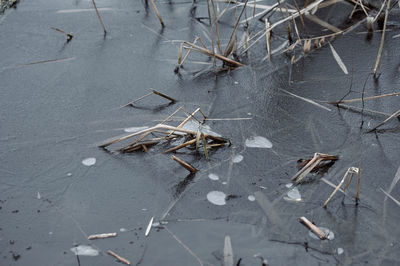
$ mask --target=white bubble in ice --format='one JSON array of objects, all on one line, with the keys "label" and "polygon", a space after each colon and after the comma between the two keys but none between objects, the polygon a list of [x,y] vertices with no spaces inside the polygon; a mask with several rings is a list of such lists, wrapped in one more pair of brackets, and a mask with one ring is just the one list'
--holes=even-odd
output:
[{"label": "white bubble in ice", "polygon": [[249,201],[255,201],[255,196],[251,195],[249,195],[248,198]]},{"label": "white bubble in ice", "polygon": [[144,127],[132,127],[126,128],[125,127],[124,132],[131,133],[137,132],[143,130],[148,129],[148,127],[146,126],[142,126]]},{"label": "white bubble in ice", "polygon": [[245,144],[247,147],[254,148],[272,148],[273,144],[267,139],[264,137],[260,136],[257,136],[246,139]]},{"label": "white bubble in ice", "polygon": [[285,185],[287,188],[291,188],[293,185],[293,183],[289,183]]},{"label": "white bubble in ice", "polygon": [[213,173],[211,173],[207,176],[212,180],[215,181],[219,180],[219,176]]},{"label": "white bubble in ice", "polygon": [[96,158],[92,157],[90,157],[82,160],[82,164],[86,166],[93,166],[96,162]]},{"label": "white bubble in ice", "polygon": [[225,181],[222,182],[223,185],[227,185],[227,182]]},{"label": "white bubble in ice", "polygon": [[120,232],[126,232],[128,230],[125,228],[120,228]]},{"label": "white bubble in ice", "polygon": [[293,188],[287,192],[287,197],[284,197],[285,200],[290,201],[301,201],[301,196],[300,192],[297,187],[295,187]]},{"label": "white bubble in ice", "polygon": [[225,198],[226,200],[226,194],[220,191],[212,191],[207,194],[207,200],[212,203],[212,204],[221,206],[226,204]]},{"label": "white bubble in ice", "polygon": [[338,255],[339,255],[343,254],[344,250],[343,248],[338,248],[337,251]]},{"label": "white bubble in ice", "polygon": [[[332,231],[327,228],[323,227],[319,227],[319,229],[321,229],[326,235],[328,240],[333,240],[334,238],[334,233]],[[310,231],[309,232],[310,237],[314,238],[315,239],[320,239],[314,232]]]},{"label": "white bubble in ice", "polygon": [[232,160],[233,163],[238,163],[242,161],[244,157],[242,155],[238,154],[239,155],[235,155]]},{"label": "white bubble in ice", "polygon": [[84,245],[79,245],[79,246],[71,248],[70,250],[76,255],[83,256],[95,256],[99,255],[99,251],[90,246]]}]

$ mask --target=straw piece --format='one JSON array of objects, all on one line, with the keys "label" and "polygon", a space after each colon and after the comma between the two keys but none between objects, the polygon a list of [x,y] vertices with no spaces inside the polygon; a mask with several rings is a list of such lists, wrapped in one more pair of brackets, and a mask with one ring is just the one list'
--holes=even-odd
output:
[{"label": "straw piece", "polygon": [[128,260],[120,256],[114,252],[110,250],[108,250],[107,253],[112,256],[116,258],[118,260],[128,265],[131,265],[131,262]]},{"label": "straw piece", "polygon": [[330,48],[334,58],[339,66],[346,75],[348,74],[348,71],[345,65],[340,57],[336,51],[330,43],[329,44]]},{"label": "straw piece", "polygon": [[116,237],[117,235],[117,233],[113,232],[115,233],[110,233],[96,234],[88,236],[88,240],[101,239],[113,237]]},{"label": "straw piece", "polygon": [[266,38],[267,47],[268,57],[270,61],[271,59],[271,32],[267,30],[269,29],[271,25],[267,17],[266,19],[265,19],[266,31],[267,31]]},{"label": "straw piece", "polygon": [[223,266],[233,266],[234,264],[234,260],[232,247],[231,240],[229,235],[225,236],[223,254],[224,259],[223,264]]},{"label": "straw piece", "polygon": [[209,160],[209,158],[207,146],[207,141],[203,133],[201,135],[203,143],[203,147],[206,159]]},{"label": "straw piece", "polygon": [[188,163],[184,161],[173,155],[170,157],[177,162],[183,167],[192,173],[195,173],[199,171],[194,167]]},{"label": "straw piece", "polygon": [[154,0],[150,0],[150,2],[160,22],[163,28],[164,26],[165,28],[165,25],[160,14],[158,9],[154,2]]},{"label": "straw piece", "polygon": [[395,92],[397,93],[384,94],[375,96],[360,98],[350,99],[346,100],[342,100],[338,102],[328,102],[329,104],[333,104],[335,105],[343,103],[349,103],[356,102],[360,101],[373,100],[381,98],[393,96],[397,96],[400,95],[400,92]]},{"label": "straw piece", "polygon": [[300,217],[300,222],[307,227],[312,231],[322,240],[328,239],[325,233],[319,228],[312,223],[305,217]]},{"label": "straw piece", "polygon": [[100,23],[103,29],[104,33],[105,36],[107,34],[107,32],[104,25],[99,12],[96,5],[95,0],[92,0],[93,5],[95,9],[97,15]]}]

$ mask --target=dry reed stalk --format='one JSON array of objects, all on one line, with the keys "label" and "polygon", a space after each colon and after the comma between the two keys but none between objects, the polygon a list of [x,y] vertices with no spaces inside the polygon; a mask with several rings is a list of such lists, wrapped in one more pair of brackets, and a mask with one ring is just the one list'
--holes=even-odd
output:
[{"label": "dry reed stalk", "polygon": [[207,4],[208,15],[209,17],[210,30],[210,34],[212,46],[212,53],[209,55],[212,55],[214,59],[214,70],[216,67],[216,58],[215,54],[214,39],[214,34],[212,26],[211,14],[210,10],[209,3],[210,0],[206,0]]},{"label": "dry reed stalk", "polygon": [[300,222],[307,227],[312,231],[322,240],[323,240],[327,239],[327,235],[319,228],[316,226],[305,217],[300,217]]},{"label": "dry reed stalk", "polygon": [[385,39],[386,31],[387,20],[389,12],[391,0],[388,0],[386,9],[385,14],[383,29],[382,35],[377,57],[375,65],[373,72],[375,79],[376,77],[376,73],[380,66],[384,43]]},{"label": "dry reed stalk", "polygon": [[100,23],[103,29],[104,33],[105,36],[107,34],[107,32],[104,25],[99,12],[96,5],[95,0],[92,0],[93,5],[95,9],[97,15]]},{"label": "dry reed stalk", "polygon": [[168,153],[173,152],[189,145],[196,143],[196,139],[192,139],[192,140],[186,142],[175,147],[169,149],[163,152],[164,154]]},{"label": "dry reed stalk", "polygon": [[393,96],[397,96],[400,95],[400,92],[395,92],[397,93],[384,94],[375,96],[360,98],[350,99],[346,100],[342,100],[338,102],[327,102],[327,103],[335,105],[343,103],[349,103],[361,101],[373,100],[381,98]]},{"label": "dry reed stalk", "polygon": [[315,153],[312,159],[294,175],[291,179],[291,181],[296,181],[296,183],[298,183],[302,181],[315,167],[317,167],[320,162],[325,161],[331,161],[338,160],[338,157],[333,155],[319,153]]},{"label": "dry reed stalk", "polygon": [[340,29],[330,24],[325,21],[322,20],[316,16],[315,15],[307,14],[306,17],[307,18],[313,22],[327,29],[332,31],[333,32],[338,33],[343,31]]},{"label": "dry reed stalk", "polygon": [[237,28],[239,24],[240,19],[246,7],[248,0],[246,0],[246,1],[242,10],[239,16],[237,18],[236,16],[236,12],[235,10],[235,15],[236,19],[232,33],[230,37],[230,39],[223,55],[226,57],[230,55],[234,48],[236,42],[236,38]]},{"label": "dry reed stalk", "polygon": [[154,0],[150,0],[150,2],[156,14],[156,15],[158,18],[163,28],[164,26],[165,28],[165,25],[161,16],[157,7],[154,2]]},{"label": "dry reed stalk", "polygon": [[113,232],[115,233],[110,233],[96,234],[88,236],[88,240],[101,239],[112,237],[116,237],[117,235],[117,233]]},{"label": "dry reed stalk", "polygon": [[207,145],[207,141],[203,133],[201,133],[202,143],[203,141],[203,147],[206,159],[209,160],[208,150]]},{"label": "dry reed stalk", "polygon": [[358,174],[357,187],[355,199],[356,201],[356,205],[358,205],[359,199],[360,184],[361,174],[361,164],[359,164],[358,170]]},{"label": "dry reed stalk", "polygon": [[306,54],[310,52],[311,48],[311,39],[307,39],[304,41],[303,48],[303,52]]},{"label": "dry reed stalk", "polygon": [[110,250],[108,250],[107,253],[117,259],[117,260],[122,262],[128,265],[131,265],[131,262],[128,260],[120,256],[114,252]]},{"label": "dry reed stalk", "polygon": [[379,126],[380,127],[386,123],[393,118],[396,117],[400,116],[400,109],[394,113],[389,117],[382,122],[377,125],[366,133],[369,133],[376,130]]},{"label": "dry reed stalk", "polygon": [[266,30],[267,32],[266,37],[267,51],[269,60],[271,60],[271,32],[269,31],[268,30],[271,25],[267,17],[265,20]]},{"label": "dry reed stalk", "polygon": [[231,65],[235,65],[235,66],[239,67],[243,66],[243,64],[233,60],[221,55],[217,54],[214,53],[209,50],[198,46],[193,44],[186,41],[183,43],[193,48],[199,52],[200,52],[211,57],[214,57],[222,61]]},{"label": "dry reed stalk", "polygon": [[194,167],[188,163],[184,161],[173,155],[170,157],[175,161],[177,162],[183,167],[192,173],[195,173],[199,171]]},{"label": "dry reed stalk", "polygon": [[63,34],[67,37],[67,43],[72,40],[73,36],[73,35],[62,30],[58,28],[52,27],[50,28],[52,29],[59,32]]},{"label": "dry reed stalk", "polygon": [[210,0],[211,2],[214,16],[214,20],[215,28],[217,39],[217,46],[220,54],[222,54],[222,52],[220,38],[218,26],[218,19],[216,14],[214,0]]},{"label": "dry reed stalk", "polygon": [[349,182],[348,180],[346,187],[345,185],[344,191],[347,189],[350,184],[351,181],[354,174],[355,173],[359,174],[358,175],[357,194],[356,198],[356,202],[358,202],[360,176],[359,172],[359,168],[353,167],[349,167],[342,179],[328,198],[324,203],[322,207],[325,208],[339,189],[341,188],[344,183],[344,182],[349,175],[350,173]]},{"label": "dry reed stalk", "polygon": [[122,106],[123,107],[125,107],[129,105],[132,105],[137,102],[145,98],[154,94],[164,98],[168,100],[172,103],[178,102],[177,101],[177,100],[165,94],[160,92],[153,89],[151,89],[151,92],[140,97]]}]

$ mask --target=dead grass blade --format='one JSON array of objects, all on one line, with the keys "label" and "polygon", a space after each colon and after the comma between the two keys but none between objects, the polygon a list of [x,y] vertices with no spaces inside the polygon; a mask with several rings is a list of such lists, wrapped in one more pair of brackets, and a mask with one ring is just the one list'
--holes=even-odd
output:
[{"label": "dead grass blade", "polygon": [[399,201],[392,196],[387,192],[381,188],[380,188],[383,193],[388,197],[391,199],[400,207],[400,201]]},{"label": "dead grass blade", "polygon": [[342,100],[338,102],[327,102],[327,103],[336,105],[338,104],[345,103],[349,103],[362,101],[373,100],[377,99],[382,98],[393,96],[397,96],[400,95],[400,92],[395,92],[397,93],[384,94],[375,96],[360,98],[344,100]]},{"label": "dead grass blade", "polygon": [[301,182],[315,167],[317,167],[320,162],[325,161],[333,161],[338,160],[338,157],[333,155],[326,154],[320,153],[315,153],[312,159],[294,175],[291,179],[291,181],[295,181],[297,183]]},{"label": "dead grass blade", "polygon": [[318,103],[313,100],[297,95],[290,92],[286,90],[282,89],[279,89],[282,91],[292,96],[307,102],[323,109],[329,111],[330,111],[332,110]]},{"label": "dead grass blade", "polygon": [[382,122],[377,125],[373,128],[366,133],[369,133],[375,131],[375,130],[383,125],[392,119],[392,118],[397,117],[400,115],[400,109],[394,113],[389,117]]},{"label": "dead grass blade", "polygon": [[346,75],[348,74],[348,71],[345,65],[340,57],[336,51],[330,43],[329,44],[330,48],[334,58],[339,66]]},{"label": "dead grass blade", "polygon": [[234,260],[233,253],[230,236],[228,235],[226,236],[225,236],[223,254],[224,259],[223,264],[223,266],[233,266],[234,264]]}]

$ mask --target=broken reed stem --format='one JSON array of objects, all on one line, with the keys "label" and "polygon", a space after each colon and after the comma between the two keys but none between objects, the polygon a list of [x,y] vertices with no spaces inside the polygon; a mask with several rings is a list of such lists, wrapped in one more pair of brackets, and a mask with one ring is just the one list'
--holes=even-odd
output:
[{"label": "broken reed stem", "polygon": [[389,12],[391,0],[388,0],[386,9],[385,14],[383,29],[382,35],[377,57],[373,73],[374,73],[374,78],[376,78],[376,73],[379,68],[381,60],[383,49],[385,39],[386,31],[387,20]]},{"label": "broken reed stem", "polygon": [[[236,18],[236,20],[233,31],[232,32],[230,39],[226,48],[224,54],[225,57],[229,56],[233,50],[233,49],[235,45],[236,36],[237,28],[239,24],[240,19],[243,13],[246,8],[246,6],[248,2],[248,0],[245,1],[244,6],[239,16],[239,17]],[[236,15],[236,9],[235,11],[235,17]],[[236,7],[237,9],[237,4]]]},{"label": "broken reed stem", "polygon": [[173,103],[177,102],[177,100],[167,95],[153,89],[152,88],[152,92],[157,95],[161,97],[165,98],[169,100]]},{"label": "broken reed stem", "polygon": [[113,232],[115,233],[109,233],[97,234],[88,236],[88,240],[101,239],[112,237],[116,237],[117,235],[117,233]]},{"label": "broken reed stem", "polygon": [[216,13],[215,8],[214,0],[211,0],[212,7],[214,16],[214,21],[217,39],[217,46],[220,54],[222,54],[222,50],[221,47],[219,31],[218,26],[218,21]]},{"label": "broken reed stem", "polygon": [[210,0],[206,0],[207,4],[208,15],[209,17],[210,30],[210,34],[212,46],[212,52],[211,54],[214,58],[214,68],[216,68],[216,60],[214,42],[214,35],[212,25],[211,14],[210,10],[209,3]]},{"label": "broken reed stem", "polygon": [[105,36],[107,34],[107,32],[104,25],[99,12],[96,5],[95,0],[92,0],[92,2],[93,4],[97,15],[100,23],[103,29],[104,33]]},{"label": "broken reed stem", "polygon": [[157,7],[154,2],[154,0],[150,0],[150,2],[156,14],[156,15],[158,18],[163,28],[164,26],[165,28],[165,25],[161,16]]},{"label": "broken reed stem", "polygon": [[358,177],[357,186],[357,190],[355,198],[356,202],[356,205],[358,205],[359,199],[360,184],[361,172],[361,164],[359,164],[358,171]]},{"label": "broken reed stem", "polygon": [[110,250],[108,250],[107,253],[115,258],[120,261],[128,265],[131,265],[131,262],[128,260],[120,256],[114,252]]},{"label": "broken reed stem", "polygon": [[310,229],[312,231],[322,240],[323,240],[327,239],[327,235],[319,228],[316,226],[305,217],[300,217],[299,221],[304,225]]},{"label": "broken reed stem", "polygon": [[62,30],[58,28],[52,27],[50,28],[52,29],[59,32],[63,34],[67,37],[67,43],[72,40],[73,36],[73,35]]},{"label": "broken reed stem", "polygon": [[326,102],[330,104],[337,105],[343,103],[349,103],[361,101],[372,100],[387,97],[400,95],[400,92],[396,92],[398,93],[385,94],[374,96],[362,98],[351,99],[345,100],[341,100],[337,102]]},{"label": "broken reed stem", "polygon": [[138,98],[133,101],[130,102],[124,105],[123,107],[125,107],[129,105],[132,105],[137,102],[153,94],[153,92],[151,92]]},{"label": "broken reed stem", "polygon": [[206,55],[217,58],[218,59],[231,65],[234,65],[238,67],[243,66],[243,64],[233,60],[221,55],[213,53],[213,52],[209,50],[198,46],[193,44],[186,41],[183,43]]},{"label": "broken reed stem", "polygon": [[291,181],[296,181],[296,183],[300,183],[319,163],[323,161],[330,160],[337,160],[338,158],[337,156],[326,154],[319,153],[315,153],[313,158],[300,170],[296,173],[296,175],[291,178]]},{"label": "broken reed stem", "polygon": [[269,30],[270,26],[271,26],[269,21],[267,17],[265,20],[266,30],[267,32],[266,37],[267,51],[268,55],[268,59],[271,60],[271,32]]},{"label": "broken reed stem", "polygon": [[164,153],[166,154],[167,153],[173,152],[187,146],[195,143],[196,141],[196,139],[192,139],[192,140],[186,142],[175,147],[169,149],[163,152]]},{"label": "broken reed stem", "polygon": [[209,160],[208,150],[207,145],[207,141],[203,133],[201,133],[201,137],[203,142],[203,147],[206,159]]},{"label": "broken reed stem", "polygon": [[199,171],[194,167],[188,163],[184,161],[173,155],[170,157],[175,161],[177,162],[183,167],[192,173],[195,173]]},{"label": "broken reed stem", "polygon": [[376,130],[379,127],[383,125],[393,118],[399,116],[400,114],[400,109],[394,113],[389,117],[382,122],[377,125],[373,128],[366,133],[369,133]]}]

